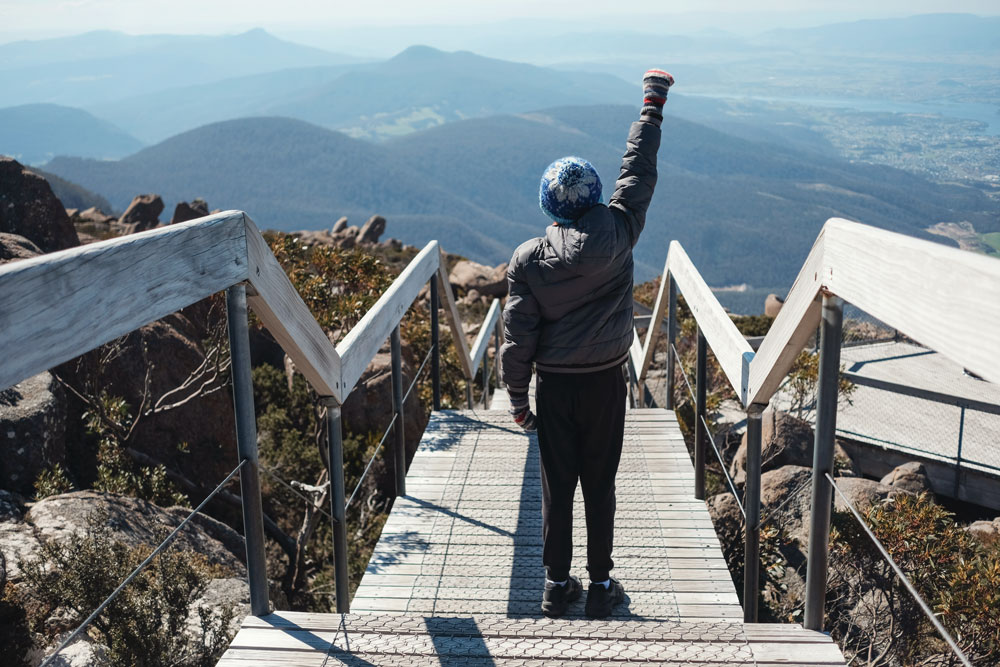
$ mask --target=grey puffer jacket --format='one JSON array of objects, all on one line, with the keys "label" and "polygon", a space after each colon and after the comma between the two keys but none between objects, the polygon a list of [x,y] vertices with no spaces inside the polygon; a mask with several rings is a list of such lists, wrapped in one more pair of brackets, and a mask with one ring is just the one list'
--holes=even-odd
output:
[{"label": "grey puffer jacket", "polygon": [[517,247],[508,269],[509,295],[503,314],[505,338],[501,351],[502,378],[511,392],[527,392],[532,372],[532,362],[538,370],[568,373],[596,372],[624,362],[633,338],[633,249],[644,227],[646,213],[657,181],[656,159],[661,133],[658,125],[640,120],[631,125],[621,171],[608,205],[596,204],[573,225],[549,225],[544,237],[532,239]]}]

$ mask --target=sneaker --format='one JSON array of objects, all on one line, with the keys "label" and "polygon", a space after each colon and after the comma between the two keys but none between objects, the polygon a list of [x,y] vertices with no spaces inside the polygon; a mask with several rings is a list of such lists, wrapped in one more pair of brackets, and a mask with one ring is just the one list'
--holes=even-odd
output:
[{"label": "sneaker", "polygon": [[571,603],[579,599],[582,593],[582,583],[578,577],[570,575],[565,584],[559,585],[546,581],[541,608],[544,615],[554,618],[564,615]]},{"label": "sneaker", "polygon": [[619,581],[611,576],[610,584],[607,588],[601,583],[592,583],[589,587],[585,610],[586,615],[591,618],[604,618],[610,615],[613,607],[624,601],[624,588]]}]

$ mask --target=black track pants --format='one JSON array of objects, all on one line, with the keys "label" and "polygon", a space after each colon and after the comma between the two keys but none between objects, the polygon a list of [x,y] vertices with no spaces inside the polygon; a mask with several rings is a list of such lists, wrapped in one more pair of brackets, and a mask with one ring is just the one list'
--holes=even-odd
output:
[{"label": "black track pants", "polygon": [[587,530],[587,567],[592,581],[605,581],[613,567],[612,555],[615,506],[615,479],[621,456],[624,432],[626,389],[621,366],[589,374],[564,374],[538,371],[536,400],[543,500],[543,560],[549,580],[564,581],[569,575],[572,557],[573,499],[579,478],[584,499]]}]

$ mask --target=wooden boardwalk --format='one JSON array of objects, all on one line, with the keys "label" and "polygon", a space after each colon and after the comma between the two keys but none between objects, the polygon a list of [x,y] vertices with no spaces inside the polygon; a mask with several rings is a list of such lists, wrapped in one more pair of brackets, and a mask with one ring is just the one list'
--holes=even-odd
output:
[{"label": "wooden boardwalk", "polygon": [[[585,619],[582,598],[562,620],[545,619],[538,608],[545,574],[541,565],[541,500],[537,440],[514,427],[505,410],[434,412],[407,476],[407,496],[397,499],[353,602],[351,615],[280,612],[261,618],[248,617],[219,665],[273,664],[294,665],[480,665],[617,664],[634,660],[669,665],[795,664],[810,665],[844,665],[842,654],[827,636],[792,625],[742,624],[742,611],[707,510],[692,497],[693,469],[674,415],[663,410],[629,410],[625,443],[618,479],[614,575],[624,583],[627,597],[608,620]],[[574,572],[586,583],[583,509],[579,489],[574,521]],[[503,406],[502,393],[493,404]]]}]

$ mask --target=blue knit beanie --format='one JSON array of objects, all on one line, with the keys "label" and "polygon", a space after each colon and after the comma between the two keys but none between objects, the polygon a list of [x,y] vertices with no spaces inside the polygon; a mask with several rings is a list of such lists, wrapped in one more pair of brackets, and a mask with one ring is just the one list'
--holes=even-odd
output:
[{"label": "blue knit beanie", "polygon": [[589,162],[578,157],[568,156],[553,162],[545,171],[541,179],[539,195],[539,205],[544,213],[558,223],[571,224],[581,217],[588,209],[602,201],[602,186],[600,178],[596,170]]}]

